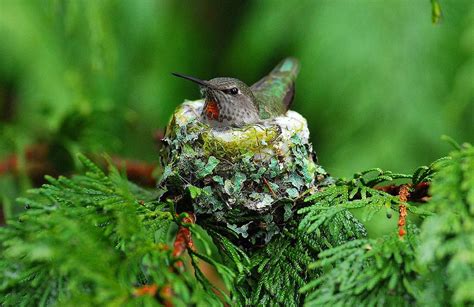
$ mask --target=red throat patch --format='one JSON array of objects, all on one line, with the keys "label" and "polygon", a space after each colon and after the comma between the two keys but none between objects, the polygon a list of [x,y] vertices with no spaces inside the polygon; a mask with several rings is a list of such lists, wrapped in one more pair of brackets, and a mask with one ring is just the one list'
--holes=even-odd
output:
[{"label": "red throat patch", "polygon": [[218,120],[219,116],[219,109],[218,105],[216,101],[210,100],[211,101],[207,101],[205,107],[205,114],[209,120]]}]

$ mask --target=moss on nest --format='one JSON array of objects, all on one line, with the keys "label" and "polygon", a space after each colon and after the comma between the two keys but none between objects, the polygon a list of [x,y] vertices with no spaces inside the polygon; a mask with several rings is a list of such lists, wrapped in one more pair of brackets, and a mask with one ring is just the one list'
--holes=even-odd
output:
[{"label": "moss on nest", "polygon": [[237,237],[253,244],[266,243],[276,234],[280,232],[284,224],[292,217],[298,201],[307,193],[326,181],[327,173],[314,162],[312,146],[309,142],[309,133],[305,119],[296,112],[290,111],[285,115],[265,122],[240,128],[214,129],[199,121],[199,115],[203,106],[203,100],[184,102],[176,111],[167,128],[165,139],[167,145],[163,155],[164,169],[160,184],[169,191],[168,195],[182,196],[182,211],[192,209],[198,216],[198,221],[211,222],[218,227],[225,227]]},{"label": "moss on nest", "polygon": [[204,153],[210,155],[235,161],[242,159],[243,156],[249,152],[261,154],[268,150],[269,144],[271,144],[275,141],[279,134],[277,127],[270,127],[266,129],[263,129],[259,127],[249,126],[234,133],[230,139],[225,139],[217,137],[214,133],[209,130],[202,133],[203,147]]}]

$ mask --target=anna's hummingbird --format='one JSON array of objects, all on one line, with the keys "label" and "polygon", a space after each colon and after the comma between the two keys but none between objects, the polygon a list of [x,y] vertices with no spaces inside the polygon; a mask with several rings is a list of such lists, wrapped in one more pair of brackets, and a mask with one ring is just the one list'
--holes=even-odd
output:
[{"label": "anna's hummingbird", "polygon": [[299,62],[294,58],[287,58],[282,61],[267,75],[250,87],[243,82],[235,78],[221,77],[212,79],[208,81],[185,75],[173,73],[173,75],[192,81],[200,85],[202,93],[205,99],[205,103],[201,115],[201,120],[208,123],[214,127],[241,126],[256,123],[262,120],[285,114],[292,102],[294,96],[295,80],[299,70]]}]

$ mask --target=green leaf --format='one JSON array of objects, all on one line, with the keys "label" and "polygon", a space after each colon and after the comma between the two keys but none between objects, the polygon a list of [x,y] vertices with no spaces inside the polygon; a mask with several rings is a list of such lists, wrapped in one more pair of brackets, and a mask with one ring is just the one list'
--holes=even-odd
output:
[{"label": "green leaf", "polygon": [[298,197],[299,195],[299,193],[297,189],[295,188],[290,188],[286,190],[287,193],[290,198],[294,199]]},{"label": "green leaf", "polygon": [[222,177],[217,175],[212,177],[215,182],[221,185],[224,185],[224,182]]},{"label": "green leaf", "polygon": [[188,185],[187,188],[190,193],[190,195],[192,199],[196,199],[198,197],[202,194],[202,189],[193,185]]},{"label": "green leaf", "polygon": [[203,178],[211,174],[220,161],[216,158],[214,156],[210,156],[205,166],[197,173],[197,177],[199,178]]},{"label": "green leaf", "polygon": [[234,175],[233,184],[234,188],[234,192],[237,192],[241,190],[243,186],[243,184],[246,180],[247,179],[246,175],[240,172],[238,172]]}]

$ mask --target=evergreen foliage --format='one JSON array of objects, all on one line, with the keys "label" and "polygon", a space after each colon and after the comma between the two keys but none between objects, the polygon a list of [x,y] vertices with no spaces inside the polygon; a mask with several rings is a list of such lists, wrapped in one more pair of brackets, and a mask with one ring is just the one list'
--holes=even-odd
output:
[{"label": "evergreen foliage", "polygon": [[[230,241],[228,233],[212,227],[182,224],[172,202],[162,203],[155,201],[161,192],[145,190],[127,181],[113,167],[107,176],[85,157],[80,158],[88,170],[86,174],[70,178],[48,178],[49,184],[30,192],[30,197],[19,200],[28,208],[17,220],[11,220],[8,226],[0,229],[1,248],[0,255],[0,301],[4,306],[23,305],[86,304],[91,305],[109,304],[147,305],[172,303],[178,305],[221,305],[225,302],[237,305],[327,305],[382,305],[399,306],[408,304],[463,305],[473,303],[470,287],[473,275],[472,248],[474,149],[469,145],[463,145],[449,156],[428,167],[422,167],[411,176],[375,170],[357,174],[350,180],[340,179],[333,185],[308,197],[295,218],[286,225],[282,233],[263,246],[245,251]],[[404,203],[397,197],[375,188],[373,184],[388,180],[424,182],[432,178],[431,199],[426,203],[407,203],[410,214],[423,218],[408,220],[407,234],[402,236],[394,229],[393,233],[368,239],[364,228],[349,211],[359,208],[369,208],[364,219],[371,218],[374,211],[389,207],[394,210]],[[174,257],[170,246],[178,227],[189,227],[198,249],[188,248],[189,262],[182,256]],[[220,288],[206,276],[200,262],[211,264],[225,285]],[[147,292],[146,288],[155,287],[155,291]],[[184,260],[185,266],[178,265]]]},{"label": "evergreen foliage", "polygon": [[305,303],[309,306],[353,306],[357,305],[370,306],[401,306],[415,303],[416,296],[419,291],[416,285],[420,271],[416,263],[415,252],[417,236],[415,229],[411,229],[403,241],[396,235],[389,235],[376,240],[355,240],[325,251],[319,255],[319,260],[311,265],[310,268],[332,268],[324,274],[310,282],[300,290],[304,293],[308,293]]},{"label": "evergreen foliage", "polygon": [[[471,145],[464,145],[448,157],[437,160],[429,167],[420,167],[411,177],[413,183],[419,183],[434,176],[431,190],[432,199],[421,209],[412,204],[408,207],[412,213],[428,216],[421,226],[423,232],[421,236],[416,224],[410,224],[407,235],[403,238],[394,234],[375,239],[354,240],[319,253],[319,260],[309,266],[318,269],[326,268],[326,273],[305,285],[300,291],[307,293],[306,302],[307,306],[318,305],[354,305],[375,306],[383,305],[398,306],[409,304],[462,305],[472,303],[472,281],[474,265],[472,230],[472,203],[474,164],[474,151]],[[392,206],[401,203],[399,199],[385,195],[386,193],[362,186],[360,181],[356,180],[350,184],[332,188],[336,193],[330,193],[329,189],[310,198],[317,201],[318,206],[301,209],[300,213],[309,212],[301,224],[311,230],[320,226],[340,208],[359,208],[365,206],[373,206],[377,210],[384,206]],[[402,174],[386,177],[379,172],[377,182],[394,178],[408,178]],[[361,199],[350,201],[357,193],[353,189],[361,189]],[[322,213],[311,215],[311,210],[317,210]]]},{"label": "evergreen foliage", "polygon": [[474,299],[474,167],[474,147],[465,143],[460,149],[451,154],[451,160],[446,161],[438,167],[438,172],[433,181],[431,189],[432,199],[427,205],[428,209],[434,213],[425,220],[421,227],[420,243],[418,258],[420,263],[428,267],[428,273],[424,276],[425,286],[421,299],[428,304],[439,306],[451,304],[458,305],[474,305]]},{"label": "evergreen foliage", "polygon": [[[170,228],[175,224],[167,204],[156,202],[157,192],[145,190],[127,181],[113,168],[107,176],[88,160],[81,157],[88,170],[87,174],[69,179],[62,176],[58,179],[48,178],[50,183],[37,190],[33,190],[29,198],[21,200],[28,210],[15,221],[11,221],[8,227],[0,228],[1,249],[0,254],[0,303],[5,306],[66,304],[93,305],[151,304],[156,302],[150,295],[136,296],[136,289],[144,285],[158,285],[158,292],[169,287],[174,290],[173,298],[168,298],[165,292],[156,296],[160,302],[168,300],[177,305],[200,304],[215,304],[221,300],[206,288],[209,284],[203,276],[199,276],[200,284],[187,271],[179,270],[168,246]],[[218,271],[225,277],[233,276],[232,272],[226,271],[209,258],[193,252],[193,266],[201,258],[215,264]]]}]

